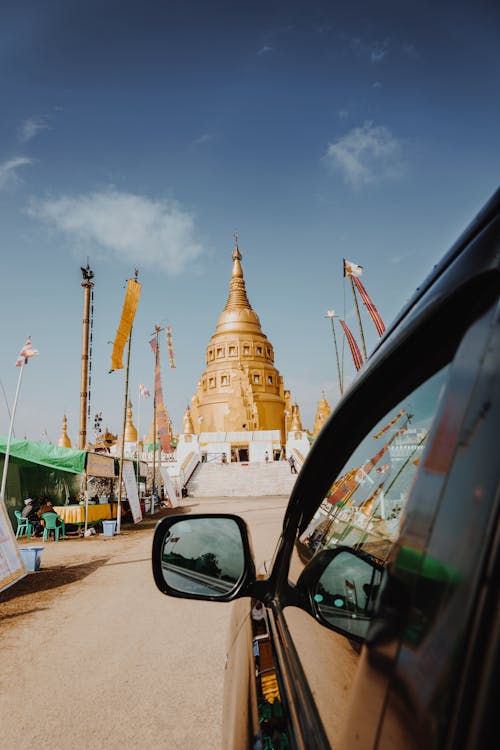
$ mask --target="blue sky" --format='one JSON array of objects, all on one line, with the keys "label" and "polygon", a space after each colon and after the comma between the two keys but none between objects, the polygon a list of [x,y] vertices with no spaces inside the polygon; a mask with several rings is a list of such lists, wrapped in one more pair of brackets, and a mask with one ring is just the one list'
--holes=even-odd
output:
[{"label": "blue sky", "polygon": [[[134,329],[130,381],[135,412],[139,382],[153,388],[153,357],[147,341],[156,324],[173,326],[177,369],[169,369],[162,340],[163,388],[176,431],[205,364],[205,349],[227,297],[234,230],[238,230],[248,295],[275,350],[276,364],[301,409],[304,426],[311,427],[322,389],[332,405],[339,396],[328,309],[335,308],[357,334],[350,293],[342,278],[342,257],[364,266],[363,281],[388,325],[419,283],[499,185],[500,11],[496,2],[270,2],[151,2],[49,0],[3,1],[0,7],[0,244],[3,262],[0,432],[6,434],[18,373],[14,361],[28,333],[41,354],[26,367],[15,426],[16,436],[56,441],[64,412],[73,444],[77,442],[79,408],[82,298],[80,266],[89,258],[95,277],[93,369],[91,407],[115,433],[120,429],[123,406],[124,373],[108,374],[111,348],[121,311],[125,281],[138,266],[143,287]],[[140,434],[149,428],[152,403],[141,402]],[[364,315],[368,349],[377,342],[374,327]],[[355,372],[346,353],[346,380]]]}]

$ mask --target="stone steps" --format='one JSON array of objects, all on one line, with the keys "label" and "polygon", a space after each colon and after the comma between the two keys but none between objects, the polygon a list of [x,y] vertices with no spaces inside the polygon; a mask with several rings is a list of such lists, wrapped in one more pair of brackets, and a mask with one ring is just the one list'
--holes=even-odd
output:
[{"label": "stone steps", "polygon": [[200,464],[188,484],[188,492],[190,496],[199,497],[229,497],[289,495],[294,485],[297,475],[291,474],[288,462],[283,461],[277,462],[248,464],[242,463],[217,464],[207,463]]}]

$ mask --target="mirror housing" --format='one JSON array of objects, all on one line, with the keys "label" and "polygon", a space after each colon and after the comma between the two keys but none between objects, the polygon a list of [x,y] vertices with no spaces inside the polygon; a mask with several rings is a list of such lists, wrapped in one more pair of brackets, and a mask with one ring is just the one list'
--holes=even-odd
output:
[{"label": "mirror housing", "polygon": [[156,585],[162,593],[175,597],[202,600],[227,602],[239,597],[252,595],[256,580],[255,567],[246,523],[239,516],[228,514],[199,514],[179,515],[175,514],[162,519],[157,525],[153,539],[152,558],[153,574]]},{"label": "mirror housing", "polygon": [[324,550],[313,558],[303,571],[297,582],[297,588],[312,615],[325,626],[357,642],[364,643],[374,612],[374,607],[380,588],[384,566],[369,554],[349,547],[338,547],[328,550]]}]

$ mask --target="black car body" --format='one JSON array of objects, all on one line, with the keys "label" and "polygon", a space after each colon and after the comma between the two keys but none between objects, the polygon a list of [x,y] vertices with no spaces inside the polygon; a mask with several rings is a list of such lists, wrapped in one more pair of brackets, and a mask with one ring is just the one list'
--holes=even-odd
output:
[{"label": "black car body", "polygon": [[[487,747],[489,733],[498,736],[494,714],[497,701],[500,570],[498,508],[500,397],[499,387],[500,335],[499,320],[500,196],[499,190],[422,285],[378,345],[327,422],[307,458],[290,497],[278,546],[267,578],[256,578],[245,523],[232,515],[168,517],[157,526],[153,549],[153,570],[158,587],[169,595],[223,601],[235,600],[225,686],[224,750],[249,748],[436,749]],[[185,531],[190,531],[189,555],[198,543],[197,569],[188,573],[199,588],[188,586],[182,569],[188,556],[170,543]],[[225,559],[219,555],[221,534],[227,539]]]}]

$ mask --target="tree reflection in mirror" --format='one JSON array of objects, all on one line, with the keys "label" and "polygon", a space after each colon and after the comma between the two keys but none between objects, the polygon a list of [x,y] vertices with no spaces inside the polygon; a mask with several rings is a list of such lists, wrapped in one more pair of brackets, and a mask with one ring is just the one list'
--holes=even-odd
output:
[{"label": "tree reflection in mirror", "polygon": [[244,574],[244,556],[242,536],[239,528],[234,520],[226,518],[199,518],[197,519],[183,519],[172,525],[167,532],[163,542],[162,559],[162,574],[168,586],[182,593],[226,597],[237,585]]},{"label": "tree reflection in mirror", "polygon": [[327,566],[318,580],[313,598],[314,604],[320,616],[329,624],[340,629],[346,633],[365,639],[381,579],[381,571],[367,561],[357,557],[347,551],[338,554]]}]

